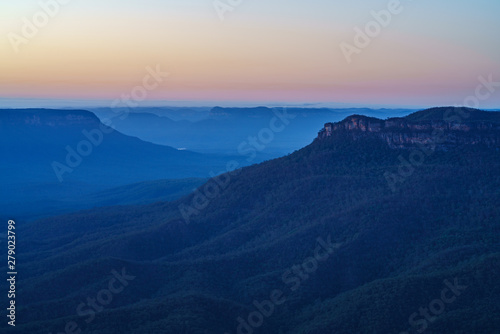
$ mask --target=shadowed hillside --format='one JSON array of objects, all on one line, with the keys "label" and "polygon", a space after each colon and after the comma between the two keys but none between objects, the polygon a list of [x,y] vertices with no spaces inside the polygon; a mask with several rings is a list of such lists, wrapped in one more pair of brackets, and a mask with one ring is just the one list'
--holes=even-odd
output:
[{"label": "shadowed hillside", "polygon": [[[234,158],[229,157],[206,155],[145,142],[137,138],[124,135],[102,124],[96,116],[88,111],[75,110],[17,109],[15,110],[0,110],[0,155],[4,158],[0,167],[0,180],[3,186],[0,192],[0,216],[8,214],[12,217],[26,217],[59,213],[58,206],[66,206],[64,202],[85,197],[107,189],[145,181],[196,177],[207,178],[211,173],[216,174],[227,171],[227,163]],[[248,164],[242,157],[236,157],[241,165]]]}]

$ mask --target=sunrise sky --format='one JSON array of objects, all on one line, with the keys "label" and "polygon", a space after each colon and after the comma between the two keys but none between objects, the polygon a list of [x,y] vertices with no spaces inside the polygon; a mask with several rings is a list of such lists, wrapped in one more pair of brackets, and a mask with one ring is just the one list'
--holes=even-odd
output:
[{"label": "sunrise sky", "polygon": [[[193,104],[208,101],[271,103],[344,103],[356,105],[411,106],[460,105],[467,96],[474,95],[479,76],[496,78],[500,82],[500,46],[498,42],[500,1],[482,0],[401,0],[402,9],[380,33],[348,63],[340,48],[342,42],[353,44],[356,26],[362,28],[373,19],[370,12],[387,9],[389,1],[369,0],[243,0],[221,20],[211,0],[68,0],[36,35],[18,46],[19,52],[11,45],[12,33],[22,37],[23,18],[30,20],[42,10],[40,4],[57,0],[1,1],[0,7],[0,100],[59,99],[66,101],[112,100],[140,85],[148,67],[159,65],[171,74],[158,88],[150,92],[145,103],[157,101],[187,101]],[[500,87],[497,92],[481,103],[481,108],[500,108]]]}]

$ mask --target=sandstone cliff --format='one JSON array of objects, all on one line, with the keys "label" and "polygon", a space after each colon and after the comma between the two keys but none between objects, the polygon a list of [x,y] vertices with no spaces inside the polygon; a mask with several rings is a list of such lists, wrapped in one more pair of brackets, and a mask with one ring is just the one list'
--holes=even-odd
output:
[{"label": "sandstone cliff", "polygon": [[474,145],[481,144],[491,147],[500,147],[500,112],[488,112],[465,108],[435,108],[418,112],[403,118],[392,118],[385,120],[358,115],[349,116],[341,122],[333,123],[326,123],[323,129],[319,132],[318,140],[339,136],[347,136],[353,139],[364,138],[368,136],[379,138],[383,140],[392,148],[408,148],[417,145],[431,145],[437,149],[447,149],[453,146],[462,145]]}]

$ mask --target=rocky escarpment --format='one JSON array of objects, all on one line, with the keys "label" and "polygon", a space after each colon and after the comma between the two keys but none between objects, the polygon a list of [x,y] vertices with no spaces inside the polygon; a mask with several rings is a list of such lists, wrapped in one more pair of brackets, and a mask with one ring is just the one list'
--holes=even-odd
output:
[{"label": "rocky escarpment", "polygon": [[83,110],[62,110],[40,109],[6,109],[4,110],[0,110],[0,127],[5,126],[18,126],[22,125],[32,127],[61,127],[84,126],[89,126],[98,127],[100,123],[99,119],[91,112]]},{"label": "rocky escarpment", "polygon": [[500,113],[483,111],[464,108],[452,108],[441,111],[439,107],[418,112],[403,118],[393,118],[385,120],[357,115],[350,116],[340,122],[334,123],[326,123],[323,129],[319,132],[318,140],[339,136],[347,136],[355,140],[360,138],[375,137],[382,139],[392,148],[409,148],[418,145],[429,145],[436,149],[446,150],[451,147],[461,145],[476,145],[481,144],[490,147],[500,147]]}]

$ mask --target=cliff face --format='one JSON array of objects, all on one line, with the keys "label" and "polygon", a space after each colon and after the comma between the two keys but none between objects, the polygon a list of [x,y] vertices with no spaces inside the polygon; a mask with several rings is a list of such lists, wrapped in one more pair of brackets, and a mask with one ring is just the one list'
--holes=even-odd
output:
[{"label": "cliff face", "polygon": [[464,120],[463,122],[438,120],[430,120],[412,121],[405,118],[396,118],[384,120],[363,116],[353,115],[340,122],[334,123],[326,123],[323,129],[319,132],[318,139],[320,140],[341,135],[346,135],[356,140],[360,138],[369,136],[381,138],[392,148],[408,148],[417,145],[431,145],[437,149],[445,150],[453,146],[462,145],[474,145],[481,144],[491,147],[500,147],[500,123],[489,121],[470,121]]},{"label": "cliff face", "polygon": [[98,127],[100,123],[99,119],[92,113],[84,110],[60,110],[38,109],[17,109],[15,110],[0,110],[0,126],[18,126],[22,125],[32,127],[54,127],[89,126]]}]

